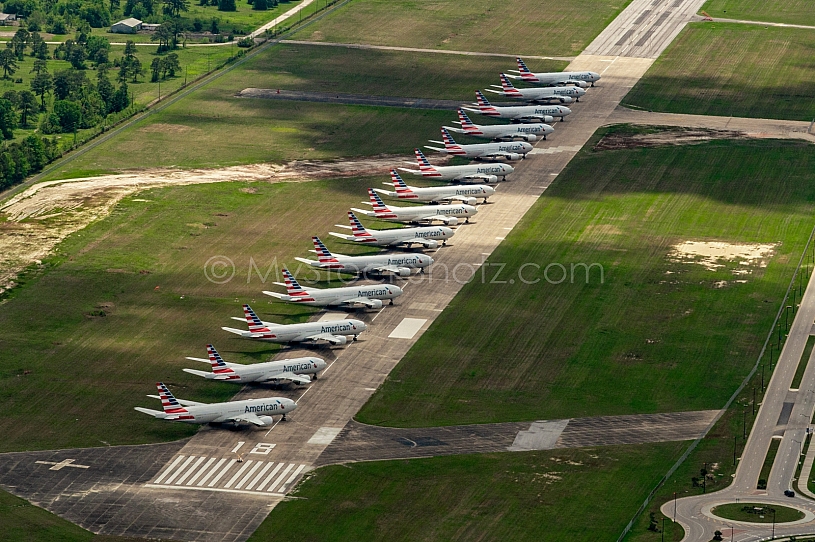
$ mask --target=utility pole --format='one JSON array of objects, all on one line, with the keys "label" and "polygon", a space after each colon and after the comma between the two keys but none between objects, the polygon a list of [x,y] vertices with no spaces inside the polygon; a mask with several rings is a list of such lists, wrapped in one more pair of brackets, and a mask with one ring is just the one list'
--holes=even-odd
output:
[{"label": "utility pole", "polygon": [[746,440],[746,409],[743,409],[743,440]]},{"label": "utility pole", "polygon": [[707,470],[706,468],[707,464],[705,461],[703,471],[703,494],[707,493],[706,492],[706,482]]},{"label": "utility pole", "polygon": [[762,363],[761,366],[761,386],[762,394],[764,391],[764,363]]},{"label": "utility pole", "polygon": [[753,387],[753,398],[752,415],[755,416],[756,398],[756,389],[757,388]]},{"label": "utility pole", "polygon": [[674,516],[673,520],[675,524],[676,521],[677,505],[677,494],[678,493],[674,492]]},{"label": "utility pole", "polygon": [[733,463],[734,467],[736,465],[737,457],[737,435],[735,435],[734,438],[734,446],[733,459]]}]

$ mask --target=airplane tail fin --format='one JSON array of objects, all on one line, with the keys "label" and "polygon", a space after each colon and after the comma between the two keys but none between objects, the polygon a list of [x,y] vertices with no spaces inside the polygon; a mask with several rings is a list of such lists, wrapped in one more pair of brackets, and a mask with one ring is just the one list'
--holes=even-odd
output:
[{"label": "airplane tail fin", "polygon": [[468,133],[479,131],[475,126],[475,125],[464,111],[463,109],[459,108],[458,110],[458,114],[462,129]]},{"label": "airplane tail fin", "polygon": [[358,218],[353,211],[348,211],[348,218],[351,225],[352,234],[356,237],[365,236],[371,235],[369,233]]},{"label": "airplane tail fin", "polygon": [[477,105],[482,112],[490,111],[494,111],[494,108],[480,90],[476,90]]},{"label": "airplane tail fin", "polygon": [[254,312],[249,305],[245,304],[243,307],[245,318],[249,328],[249,331],[253,333],[259,332],[268,331],[267,327],[263,323],[257,316]]},{"label": "airplane tail fin", "polygon": [[522,97],[522,93],[512,84],[507,76],[503,73],[500,74],[501,85],[505,95],[515,97]]},{"label": "airplane tail fin", "polygon": [[234,373],[234,370],[227,366],[227,365],[212,344],[208,344],[207,347],[208,356],[212,366],[212,372],[219,375],[228,375]]},{"label": "airplane tail fin", "polygon": [[398,198],[405,195],[412,194],[412,190],[406,184],[399,174],[392,168],[390,171],[392,182],[396,192]]},{"label": "airplane tail fin", "polygon": [[305,291],[294,277],[288,270],[284,268],[283,270],[284,280],[285,286],[289,295],[296,295],[305,293]]},{"label": "airplane tail fin", "polygon": [[318,237],[315,236],[311,238],[317,255],[318,255],[318,262],[322,263],[329,262],[336,262],[337,260]]},{"label": "airplane tail fin", "polygon": [[460,151],[461,149],[460,145],[457,144],[449,132],[446,128],[441,128],[442,137],[445,148],[448,151]]},{"label": "airplane tail fin", "polygon": [[415,149],[415,153],[418,165],[421,173],[426,174],[435,173],[436,171],[434,167],[430,163],[420,149]]},{"label": "airplane tail fin", "polygon": [[519,74],[523,80],[534,79],[533,73],[529,70],[524,61],[519,57],[516,58]]},{"label": "airplane tail fin", "polygon": [[159,392],[159,396],[165,413],[170,414],[175,414],[181,412],[187,412],[169,390],[163,382],[157,382],[156,385]]},{"label": "airplane tail fin", "polygon": [[391,212],[376,192],[371,188],[369,188],[368,191],[369,196],[373,209],[376,214],[388,213]]}]

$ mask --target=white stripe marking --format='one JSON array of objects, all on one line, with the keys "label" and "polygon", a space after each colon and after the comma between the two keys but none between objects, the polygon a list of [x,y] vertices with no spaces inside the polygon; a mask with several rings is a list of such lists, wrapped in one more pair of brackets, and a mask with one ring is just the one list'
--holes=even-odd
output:
[{"label": "white stripe marking", "polygon": [[243,486],[260,466],[264,463],[262,462],[256,462],[254,466],[249,471],[246,475],[235,487],[235,489],[241,489]]},{"label": "white stripe marking", "polygon": [[184,470],[195,458],[195,456],[189,456],[176,470],[164,483],[168,485],[172,483]]},{"label": "white stripe marking", "polygon": [[223,492],[259,496],[284,497],[285,495],[278,493],[259,493],[255,491],[250,491],[230,489],[212,488],[181,486],[170,486],[151,484],[145,484],[144,487],[153,488],[160,488],[165,490],[169,489],[188,490]]},{"label": "white stripe marking", "polygon": [[227,462],[226,467],[221,470],[212,480],[208,485],[208,487],[213,487],[232,467],[236,463],[229,461],[231,462]]},{"label": "white stripe marking", "polygon": [[306,466],[302,464],[298,466],[298,467],[285,483],[280,487],[279,492],[284,494],[288,490],[289,486],[297,477],[302,471]]},{"label": "white stripe marking", "polygon": [[237,445],[231,450],[232,453],[236,453],[243,445],[246,442],[242,441],[238,441]]},{"label": "white stripe marking", "polygon": [[282,467],[284,465],[280,462],[268,476],[260,486],[258,486],[257,491],[262,491]]},{"label": "white stripe marking", "polygon": [[251,490],[260,480],[263,476],[274,464],[273,462],[267,462],[263,469],[258,474],[255,479],[246,486],[245,490]]},{"label": "white stripe marking", "polygon": [[283,471],[277,480],[269,487],[268,492],[272,492],[282,481],[288,473],[294,466],[294,464],[289,464]]},{"label": "white stripe marking", "polygon": [[212,468],[197,484],[198,487],[202,486],[220,467],[227,459],[222,457]]},{"label": "white stripe marking", "polygon": [[230,488],[237,479],[253,462],[253,460],[246,460],[240,468],[224,486],[224,488]]},{"label": "white stripe marking", "polygon": [[182,455],[178,455],[170,465],[153,483],[157,484],[160,483],[163,478],[173,470],[176,465],[187,456]]},{"label": "white stripe marking", "polygon": [[215,462],[216,458],[210,458],[198,471],[187,483],[187,485],[191,485],[205,472],[206,472],[210,465]]},{"label": "white stripe marking", "polygon": [[175,483],[178,485],[182,484],[196,469],[206,458],[202,456],[188,469],[186,473],[179,478]]}]

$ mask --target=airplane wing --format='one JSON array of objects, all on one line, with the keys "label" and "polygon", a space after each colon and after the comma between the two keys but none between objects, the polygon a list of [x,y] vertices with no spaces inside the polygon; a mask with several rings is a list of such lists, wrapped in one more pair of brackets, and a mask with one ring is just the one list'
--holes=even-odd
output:
[{"label": "airplane wing", "polygon": [[355,236],[351,235],[343,234],[334,232],[329,232],[329,235],[348,241],[353,241]]},{"label": "airplane wing", "polygon": [[291,372],[283,372],[267,378],[266,378],[259,381],[266,382],[276,380],[288,380],[294,382],[298,384],[308,384],[312,382],[311,378],[307,375],[298,375]]},{"label": "airplane wing", "polygon": [[433,150],[438,152],[447,153],[447,150],[443,148],[440,148],[426,145],[425,148]]},{"label": "airplane wing", "polygon": [[324,340],[332,344],[336,344],[340,345],[345,344],[345,337],[336,336],[329,333],[320,333],[305,337],[305,340],[316,341],[320,340]]},{"label": "airplane wing", "polygon": [[164,418],[164,412],[159,411],[141,407],[134,407],[135,410],[152,416],[156,418]]},{"label": "airplane wing", "polygon": [[263,291],[261,292],[265,294],[274,297],[278,299],[284,299],[290,296],[287,296],[289,295],[270,291]]},{"label": "airplane wing", "polygon": [[[207,403],[203,403],[185,400],[179,399],[175,398],[181,406],[192,406],[203,405]],[[160,396],[156,395],[147,395],[148,397],[161,400]]]},{"label": "airplane wing", "polygon": [[464,130],[460,128],[444,126],[445,129],[452,132],[457,133],[465,134],[468,133]]},{"label": "airplane wing", "polygon": [[459,181],[482,181],[489,182],[492,176],[488,175],[480,174],[464,174],[466,175],[461,175],[452,180]]},{"label": "airplane wing", "polygon": [[483,114],[483,111],[480,109],[470,108],[472,107],[461,106],[461,109],[471,112],[482,114]]},{"label": "airplane wing", "polygon": [[344,301],[340,304],[345,305],[349,305],[353,306],[360,305],[370,308],[378,308],[376,303],[369,298],[365,297],[360,297]]},{"label": "airplane wing", "polygon": [[304,263],[313,267],[317,267],[321,268],[325,267],[329,267],[329,265],[318,261],[306,259],[307,258],[296,257],[295,260],[300,261],[298,262]]},{"label": "airplane wing", "polygon": [[402,171],[414,174],[419,174],[423,173],[419,170],[417,170],[406,168],[397,168],[401,171]]},{"label": "airplane wing", "polygon": [[244,338],[262,338],[264,335],[264,333],[253,333],[246,330],[241,330],[233,328],[225,327],[221,327],[222,330],[235,334]]},{"label": "airplane wing", "polygon": [[505,94],[503,93],[505,92],[496,90],[485,88],[484,91],[493,93],[498,94]]},{"label": "airplane wing", "polygon": [[373,188],[374,191],[378,193],[386,195],[386,196],[395,197],[397,196],[397,193],[395,192],[377,188]]},{"label": "airplane wing", "polygon": [[224,416],[213,421],[217,423],[221,423],[227,421],[235,421],[237,422],[242,421],[254,424],[255,425],[263,427],[267,426],[264,422],[260,420],[256,414],[250,412],[250,413],[241,414],[236,416],[229,417]]},{"label": "airplane wing", "polygon": [[355,208],[350,208],[353,212],[362,214],[366,216],[375,216],[374,212],[370,210],[366,210]]},{"label": "airplane wing", "polygon": [[189,360],[202,362],[204,363],[211,364],[212,362],[208,359],[192,357],[186,357],[185,359]]}]

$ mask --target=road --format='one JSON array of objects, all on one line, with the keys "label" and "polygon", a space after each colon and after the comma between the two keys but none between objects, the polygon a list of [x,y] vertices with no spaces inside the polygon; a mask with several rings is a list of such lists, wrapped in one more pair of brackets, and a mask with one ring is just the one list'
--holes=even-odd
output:
[{"label": "road", "polygon": [[[797,495],[793,498],[784,497],[783,492],[791,488],[804,437],[815,409],[815,363],[808,363],[798,390],[790,387],[808,339],[812,333],[815,320],[815,273],[810,279],[782,350],[754,424],[743,451],[731,486],[716,493],[679,499],[676,503],[676,519],[685,529],[684,541],[709,541],[716,529],[724,531],[727,522],[711,517],[709,508],[718,503],[744,501],[792,506],[815,514],[815,502]],[[734,540],[743,541],[759,540],[772,534],[772,527],[751,525],[737,526],[732,534]],[[767,490],[758,490],[757,485],[767,451],[773,438],[781,438],[780,445],[767,482]],[[815,532],[815,516],[808,516],[811,520],[790,526],[775,525],[775,535],[795,535]],[[670,501],[661,507],[664,515],[674,518],[674,502]]]}]

